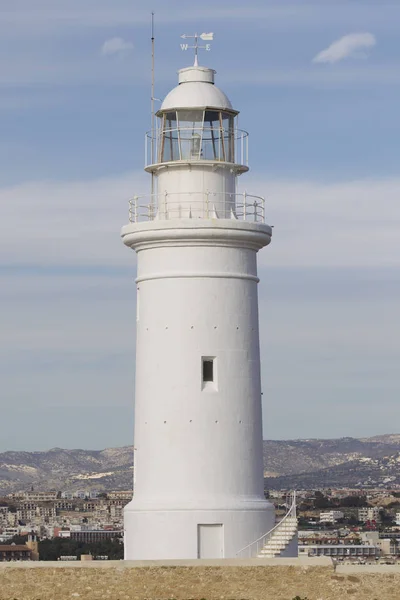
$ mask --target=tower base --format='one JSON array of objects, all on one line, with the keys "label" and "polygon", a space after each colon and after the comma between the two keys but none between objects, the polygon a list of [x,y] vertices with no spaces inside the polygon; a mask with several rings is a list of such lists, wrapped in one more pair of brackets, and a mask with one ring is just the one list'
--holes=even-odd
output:
[{"label": "tower base", "polygon": [[258,509],[222,510],[134,510],[134,499],[125,509],[124,517],[125,525],[125,560],[146,560],[235,558],[238,552],[273,528],[275,523],[275,514],[273,505],[268,502],[258,502]]}]

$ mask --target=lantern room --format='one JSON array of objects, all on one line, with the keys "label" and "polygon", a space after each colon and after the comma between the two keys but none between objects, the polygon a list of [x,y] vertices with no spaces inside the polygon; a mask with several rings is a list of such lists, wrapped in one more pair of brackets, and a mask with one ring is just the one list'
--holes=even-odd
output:
[{"label": "lantern room", "polygon": [[234,151],[235,133],[234,124],[235,114],[223,110],[209,109],[181,109],[167,112],[161,114],[159,150],[158,162],[165,162],[181,160],[204,160],[230,162],[234,162]]},{"label": "lantern room", "polygon": [[[215,70],[196,65],[179,70],[179,84],[167,94],[158,112],[156,129],[147,134],[146,161],[146,171],[152,173],[152,193],[148,211],[151,218],[163,219],[182,218],[236,218],[247,213],[247,198],[241,199],[236,189],[237,177],[248,170],[248,133],[238,129],[238,112],[233,108],[228,96],[214,84]],[[133,220],[143,209],[142,205],[134,201]]]},{"label": "lantern room", "polygon": [[228,98],[214,83],[215,70],[204,67],[195,66],[179,70],[179,85],[168,94],[157,114],[158,122],[156,131],[149,132],[148,136],[147,161],[147,170],[154,170],[156,165],[180,161],[190,162],[197,161],[225,163],[235,164],[237,173],[247,171],[248,137],[246,132],[238,130],[237,119],[238,112],[234,110]]}]

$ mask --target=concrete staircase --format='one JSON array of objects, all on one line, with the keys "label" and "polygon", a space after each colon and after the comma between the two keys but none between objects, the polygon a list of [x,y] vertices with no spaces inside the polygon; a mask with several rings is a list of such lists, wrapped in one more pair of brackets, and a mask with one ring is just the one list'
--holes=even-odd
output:
[{"label": "concrete staircase", "polygon": [[288,502],[289,508],[286,514],[280,522],[276,524],[274,528],[257,540],[237,553],[237,557],[264,558],[293,557],[298,557],[298,531],[296,511],[296,495],[295,491],[290,497]]},{"label": "concrete staircase", "polygon": [[[296,541],[296,547],[297,545],[297,517],[289,517],[283,519],[271,533],[269,537],[267,538],[263,547],[257,555],[257,558],[274,558],[278,557],[291,556],[289,551]],[[295,555],[297,557],[297,550]]]}]

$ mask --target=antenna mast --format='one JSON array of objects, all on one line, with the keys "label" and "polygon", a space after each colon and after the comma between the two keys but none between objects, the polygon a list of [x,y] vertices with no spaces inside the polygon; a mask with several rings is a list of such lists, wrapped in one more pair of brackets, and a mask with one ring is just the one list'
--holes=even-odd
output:
[{"label": "antenna mast", "polygon": [[[155,14],[153,11],[151,14],[151,33],[152,55],[152,72],[151,95],[151,164],[155,164],[155,146],[154,142],[155,130],[155,45],[154,22]],[[151,199],[150,204],[153,205],[154,195],[154,173],[152,170],[151,179]]]}]

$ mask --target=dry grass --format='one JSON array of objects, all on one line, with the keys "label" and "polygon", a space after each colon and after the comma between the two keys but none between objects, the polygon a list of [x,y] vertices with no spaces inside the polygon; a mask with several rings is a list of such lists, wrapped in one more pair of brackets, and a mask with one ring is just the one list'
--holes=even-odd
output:
[{"label": "dry grass", "polygon": [[77,597],[83,600],[156,600],[184,599],[229,600],[291,600],[296,596],[310,600],[394,600],[400,600],[400,574],[384,574],[364,573],[359,576],[335,574],[330,567],[281,567],[259,566],[255,567],[164,567],[130,568],[117,567],[103,568],[0,568],[0,600],[72,600]]}]

